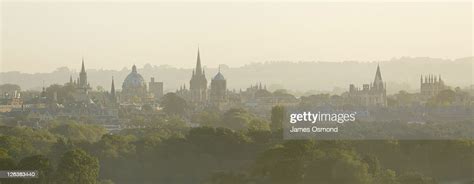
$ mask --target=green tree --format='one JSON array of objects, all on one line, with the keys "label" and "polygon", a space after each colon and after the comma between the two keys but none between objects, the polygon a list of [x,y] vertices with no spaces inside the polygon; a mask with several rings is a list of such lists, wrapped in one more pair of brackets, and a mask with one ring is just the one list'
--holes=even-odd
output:
[{"label": "green tree", "polygon": [[221,118],[220,118],[219,114],[215,111],[204,111],[196,113],[192,117],[192,122],[200,125],[203,126],[217,127],[221,126],[220,121]]},{"label": "green tree", "polygon": [[6,149],[0,148],[0,170],[11,170],[15,168],[16,167],[15,162],[8,154],[8,151]]},{"label": "green tree", "polygon": [[250,121],[248,125],[248,129],[255,130],[268,130],[266,131],[270,130],[269,123],[263,119],[255,118],[251,120]]},{"label": "green tree", "polygon": [[448,105],[452,104],[455,100],[456,96],[456,94],[453,90],[449,89],[441,91],[438,94],[431,99],[430,98],[429,104],[432,105]]},{"label": "green tree", "polygon": [[162,99],[161,104],[160,104],[164,111],[165,112],[170,115],[184,115],[186,111],[187,107],[187,105],[186,101],[174,93],[167,93]]},{"label": "green tree", "polygon": [[274,106],[271,111],[271,123],[270,127],[272,131],[275,131],[281,129],[282,127],[285,115],[285,108],[282,106]]},{"label": "green tree", "polygon": [[255,174],[261,178],[268,178],[268,182],[277,184],[298,183],[308,184],[316,182],[331,184],[372,184],[373,178],[369,171],[369,165],[359,158],[356,152],[348,148],[344,144],[330,143],[316,143],[312,141],[286,141],[283,145],[279,145],[269,149],[262,154],[257,160],[255,167]]},{"label": "green tree", "polygon": [[53,133],[69,139],[74,140],[88,141],[93,142],[99,140],[102,136],[102,135],[106,134],[106,130],[102,127],[97,125],[84,124],[80,124],[76,122],[72,121],[73,122],[62,123],[55,126],[49,130]]},{"label": "green tree", "polygon": [[80,184],[96,184],[99,172],[99,164],[97,159],[89,155],[84,151],[79,149],[77,149],[70,151],[66,152],[62,157],[58,166],[57,173],[57,183]]},{"label": "green tree", "polygon": [[[16,169],[16,165],[14,160],[9,156],[7,150],[0,148],[0,170],[12,170]],[[5,184],[3,183],[7,184],[12,183],[16,183],[15,181],[8,178],[1,178],[0,181],[0,183]]]},{"label": "green tree", "polygon": [[28,141],[23,138],[19,137],[7,136],[4,135],[0,136],[0,148],[2,148],[7,151],[8,151],[8,155],[12,157],[13,159],[18,160],[23,157],[29,155],[34,154],[36,150],[33,148],[32,143]]},{"label": "green tree", "polygon": [[233,108],[224,113],[223,118],[223,123],[222,123],[224,127],[235,130],[246,130],[248,126],[250,120],[254,117],[245,110],[241,108]]},{"label": "green tree", "polygon": [[26,179],[25,179],[23,183],[31,183],[31,184],[35,183],[44,184],[51,183],[53,180],[53,166],[50,162],[48,158],[42,155],[36,155],[24,158],[18,163],[17,168],[23,170],[34,170],[38,171],[38,178]]},{"label": "green tree", "polygon": [[382,184],[400,184],[396,175],[395,171],[393,171],[388,169],[378,172],[375,176],[375,183],[378,184],[378,183]]}]

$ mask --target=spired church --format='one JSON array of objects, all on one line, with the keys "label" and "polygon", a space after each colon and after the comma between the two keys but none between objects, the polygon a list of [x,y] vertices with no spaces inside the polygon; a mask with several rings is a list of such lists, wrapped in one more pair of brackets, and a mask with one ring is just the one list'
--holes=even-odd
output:
[{"label": "spired church", "polygon": [[[113,76],[112,79],[110,92],[108,95],[110,103],[115,104],[118,102],[125,104],[142,104],[152,102],[159,99],[163,96],[163,82],[156,82],[154,77],[152,77],[150,82],[147,84],[141,74],[139,74],[135,65],[133,65],[131,73],[127,75],[125,79],[122,84],[122,90],[120,93],[116,93],[114,81]],[[68,85],[73,86],[75,90],[73,94],[74,100],[77,102],[84,102],[91,103],[89,92],[91,88],[87,80],[87,75],[84,64],[84,59],[82,59],[82,63],[81,72],[79,73],[79,77],[75,80],[73,80],[71,75]]]},{"label": "spired church", "polygon": [[381,73],[380,68],[381,67],[377,66],[374,82],[370,84],[363,84],[362,89],[355,87],[355,85],[354,84],[350,84],[348,96],[350,100],[354,103],[358,105],[365,106],[370,107],[368,106],[386,107],[387,105],[386,88],[386,84],[383,82]]},{"label": "spired church", "polygon": [[225,78],[219,68],[219,72],[211,79],[210,89],[208,89],[207,78],[206,80],[205,71],[201,65],[201,61],[199,48],[198,47],[196,66],[193,70],[192,75],[190,82],[189,89],[190,90],[186,89],[186,84],[179,88],[181,89],[176,90],[176,94],[181,97],[187,101],[191,102],[191,104],[197,107],[207,106],[211,106],[219,108],[227,103],[228,90],[227,89],[227,83]]},{"label": "spired church", "polygon": [[85,70],[84,62],[84,58],[82,58],[82,63],[81,70],[77,79],[73,80],[72,77],[73,76],[70,76],[70,80],[68,84],[69,85],[75,88],[73,95],[72,95],[75,101],[80,102],[85,102],[89,103],[90,101],[90,99],[88,93],[91,88],[89,83],[88,82],[87,78],[87,74]]}]

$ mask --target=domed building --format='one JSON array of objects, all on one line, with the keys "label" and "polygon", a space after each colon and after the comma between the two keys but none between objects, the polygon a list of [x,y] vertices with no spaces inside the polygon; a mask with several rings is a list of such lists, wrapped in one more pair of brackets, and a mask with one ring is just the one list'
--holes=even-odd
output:
[{"label": "domed building", "polygon": [[143,77],[138,73],[135,65],[133,65],[131,73],[126,77],[122,85],[121,100],[121,101],[125,102],[134,103],[139,103],[144,101],[144,100],[147,96],[147,86],[145,81]]},{"label": "domed building", "polygon": [[210,98],[211,104],[219,106],[219,104],[224,103],[226,100],[227,95],[226,80],[220,71],[220,68],[219,71],[214,77],[211,82],[211,89]]}]

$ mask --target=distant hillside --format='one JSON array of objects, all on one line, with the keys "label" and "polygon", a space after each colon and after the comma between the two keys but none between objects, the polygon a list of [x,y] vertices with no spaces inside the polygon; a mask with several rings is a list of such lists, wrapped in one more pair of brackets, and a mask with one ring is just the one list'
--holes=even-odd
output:
[{"label": "distant hillside", "polygon": [[[376,66],[380,64],[383,79],[387,84],[389,94],[404,89],[411,91],[418,91],[421,74],[440,74],[445,82],[451,86],[470,86],[473,80],[474,57],[451,60],[428,58],[413,58],[403,57],[388,61],[372,62],[358,62],[354,61],[338,62],[296,62],[280,61],[248,64],[242,67],[230,68],[223,65],[220,69],[226,78],[230,89],[244,89],[252,84],[259,82],[266,84],[269,89],[274,90],[280,88],[285,88],[299,94],[308,91],[331,91],[340,92],[346,90],[351,83],[358,85],[371,82],[374,78]],[[0,84],[9,83],[19,84],[23,90],[34,89],[41,89],[43,82],[47,85],[55,83],[62,84],[69,81],[69,76],[77,77],[79,68],[73,69],[62,67],[50,73],[27,74],[18,72],[8,72],[0,73]],[[165,91],[173,91],[185,83],[188,88],[192,69],[185,69],[168,66],[156,66],[151,63],[144,66],[137,66],[140,73],[148,83],[151,77],[155,77],[155,80],[164,82]],[[88,79],[93,87],[101,86],[109,91],[112,76],[114,76],[117,88],[121,89],[121,84],[130,71],[130,67],[119,71],[113,70],[105,70],[87,69]],[[217,68],[205,68],[206,76],[209,81],[217,73]]]}]

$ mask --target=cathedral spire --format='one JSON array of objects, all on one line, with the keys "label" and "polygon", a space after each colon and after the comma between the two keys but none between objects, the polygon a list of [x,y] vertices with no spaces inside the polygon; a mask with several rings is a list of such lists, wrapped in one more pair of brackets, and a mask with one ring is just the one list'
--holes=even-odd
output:
[{"label": "cathedral spire", "polygon": [[379,80],[382,81],[382,79],[379,65],[377,65],[377,69],[375,79],[375,81]]},{"label": "cathedral spire", "polygon": [[383,89],[383,82],[380,69],[379,65],[377,65],[377,69],[374,81],[373,86],[378,89]]},{"label": "cathedral spire", "polygon": [[79,87],[84,89],[88,88],[87,75],[85,68],[84,61],[84,57],[82,57],[82,61],[81,72],[80,72],[78,81]]},{"label": "cathedral spire", "polygon": [[111,93],[112,97],[115,97],[115,87],[114,82],[114,78],[112,75],[111,89]]},{"label": "cathedral spire", "polygon": [[203,70],[201,66],[200,53],[199,46],[198,49],[197,57],[196,70],[196,74],[200,75]]},{"label": "cathedral spire", "polygon": [[85,73],[84,59],[84,57],[82,57],[82,62],[81,73]]}]

